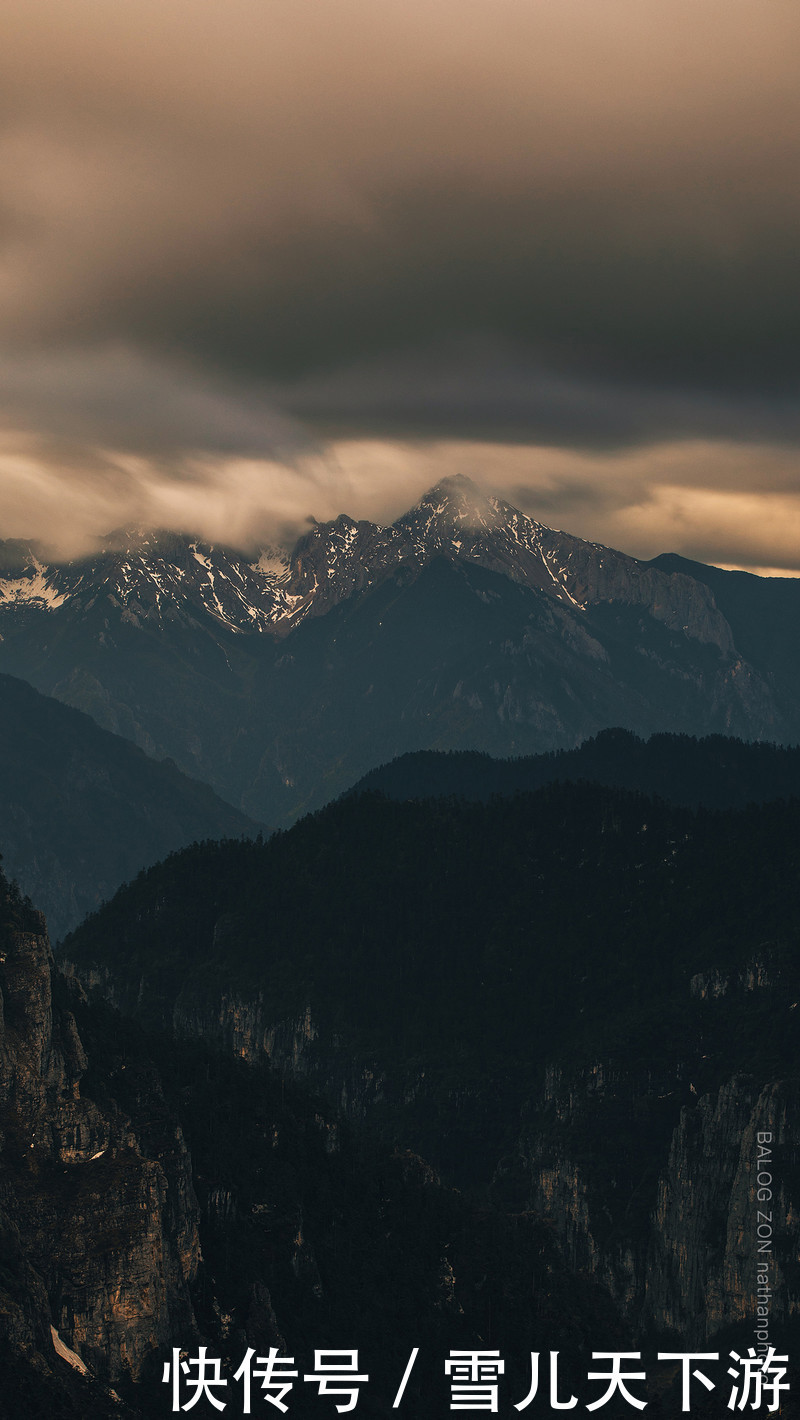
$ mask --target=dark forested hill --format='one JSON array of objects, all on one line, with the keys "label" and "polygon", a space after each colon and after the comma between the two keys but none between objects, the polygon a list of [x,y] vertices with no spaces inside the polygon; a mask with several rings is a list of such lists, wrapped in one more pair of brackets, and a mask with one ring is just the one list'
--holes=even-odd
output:
[{"label": "dark forested hill", "polygon": [[[689,810],[609,788],[561,784],[504,801],[468,804],[445,800],[397,804],[373,795],[345,800],[262,844],[206,845],[180,854],[142,875],[68,940],[65,951],[82,976],[149,1024],[174,1023],[178,1030],[310,1080],[357,1121],[368,1120],[389,1143],[417,1150],[464,1187],[483,1189],[512,1209],[533,1207],[549,1217],[575,1265],[601,1277],[637,1324],[677,1330],[698,1342],[746,1315],[750,1152],[759,1130],[780,1136],[785,1200],[800,1198],[800,1154],[789,1123],[798,1103],[800,912],[795,886],[800,865],[800,802],[794,800],[730,811]],[[785,1320],[800,1303],[785,1249],[774,1282]],[[796,1238],[789,1202],[780,1227]]]},{"label": "dark forested hill", "polygon": [[100,729],[90,717],[37,692],[20,680],[0,674],[0,849],[7,871],[45,911],[55,940],[143,867],[197,839],[257,834],[260,826],[218,798],[209,787],[184,775],[170,762],[155,762],[126,740]]},{"label": "dark forested hill", "polygon": [[697,812],[594,785],[556,785],[508,800],[474,805],[443,801],[396,804],[374,795],[347,799],[263,843],[201,844],[143,873],[67,939],[64,953],[84,971],[94,965],[108,972],[116,997],[153,1025],[223,989],[263,993],[265,1011],[274,1023],[310,1005],[315,1020],[396,1061],[421,1053],[450,1061],[464,1051],[477,1067],[495,1052],[564,1052],[572,1039],[597,1046],[675,1004],[678,1022],[689,1017],[689,978],[702,972],[741,972],[756,955],[769,952],[791,972],[800,910],[792,885],[800,862],[800,800],[724,812]]},{"label": "dark forested hill", "polygon": [[420,752],[403,756],[370,772],[350,791],[354,794],[377,792],[397,801],[450,796],[476,801],[534,791],[549,783],[585,781],[659,797],[672,803],[711,808],[734,808],[785,797],[800,797],[800,748],[748,742],[726,736],[653,735],[646,741],[623,729],[609,729],[590,739],[577,748],[501,761],[477,752]]}]

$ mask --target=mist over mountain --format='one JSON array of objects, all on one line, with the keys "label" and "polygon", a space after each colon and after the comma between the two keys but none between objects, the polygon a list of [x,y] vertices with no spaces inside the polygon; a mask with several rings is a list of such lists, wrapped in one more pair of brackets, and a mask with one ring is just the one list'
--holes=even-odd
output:
[{"label": "mist over mountain", "polygon": [[219,798],[209,787],[182,774],[173,763],[155,762],[130,742],[99,728],[90,717],[38,692],[22,681],[0,674],[0,848],[6,872],[46,911],[55,941],[143,867],[198,839],[257,835],[261,827]]},{"label": "mist over mountain", "polygon": [[378,764],[410,751],[448,749],[485,751],[500,757],[569,748],[614,724],[638,733],[728,734],[792,744],[800,738],[797,641],[800,583],[745,577],[669,559],[648,563],[550,529],[459,477],[446,479],[388,528],[343,517],[313,527],[288,555],[245,556],[186,537],[135,530],[108,538],[96,557],[59,567],[47,565],[34,547],[4,544],[0,582],[0,667],[90,714],[104,727],[133,740],[155,757],[167,756],[252,817],[276,825],[334,797]]}]

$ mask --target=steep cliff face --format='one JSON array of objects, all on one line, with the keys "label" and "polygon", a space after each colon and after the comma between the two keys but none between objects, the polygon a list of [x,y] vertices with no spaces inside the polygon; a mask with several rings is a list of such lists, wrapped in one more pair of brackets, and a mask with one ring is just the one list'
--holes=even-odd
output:
[{"label": "steep cliff face", "polygon": [[[666,1067],[656,1059],[647,1068],[594,1060],[579,1068],[548,1067],[540,1099],[525,1106],[529,1119],[516,1156],[499,1158],[492,1186],[493,1201],[501,1207],[528,1210],[547,1219],[557,1236],[563,1261],[572,1274],[590,1274],[613,1298],[635,1336],[673,1333],[687,1344],[702,1346],[729,1328],[755,1326],[759,1276],[768,1273],[772,1325],[800,1320],[800,1270],[795,1259],[800,1215],[800,1149],[790,1126],[800,1107],[800,1087],[795,1079],[760,1080],[751,1074],[736,1074],[701,1094],[692,1079],[702,1079],[703,1059],[697,1056]],[[269,1059],[280,1073],[309,1080],[354,1123],[372,1125],[396,1142],[405,1130],[418,1146],[428,1137],[442,1148],[446,1129],[488,1142],[491,1136],[481,1115],[481,1095],[460,1080],[446,1094],[417,1061],[399,1075],[377,1057],[358,1056],[316,1019],[310,1006],[291,1017],[272,1019],[263,991],[255,998],[225,991],[214,1001],[187,984],[174,1005],[173,1024],[177,1034],[201,1039],[254,1065]],[[690,978],[693,999],[716,1002],[729,993],[770,992],[777,971],[770,961],[755,958],[729,981],[713,970]]]},{"label": "steep cliff face", "polygon": [[[530,1205],[550,1219],[572,1268],[588,1272],[605,1285],[637,1332],[672,1333],[699,1347],[738,1324],[753,1331],[758,1323],[759,1282],[768,1279],[770,1325],[785,1325],[800,1317],[800,1275],[796,1266],[800,1153],[790,1125],[798,1106],[798,1082],[777,1079],[761,1086],[752,1076],[733,1076],[716,1090],[694,1098],[691,1082],[676,1124],[672,1124],[657,1091],[667,1083],[596,1065],[581,1074],[547,1080],[537,1127],[525,1133],[522,1147],[530,1185]],[[650,1140],[652,1168],[638,1166],[623,1135],[613,1141],[619,1157],[599,1163],[604,1145],[593,1138],[588,1121],[593,1099],[601,1099],[606,1113],[624,1113]]]},{"label": "steep cliff face", "polygon": [[[659,1079],[657,1071],[638,1076],[594,1062],[571,1085],[550,1073],[544,1104],[557,1129],[526,1137],[524,1152],[529,1180],[527,1197],[505,1159],[499,1163],[493,1191],[496,1201],[525,1206],[546,1217],[556,1231],[569,1270],[593,1275],[616,1301],[637,1335],[673,1333],[700,1346],[729,1327],[756,1322],[757,1274],[766,1267],[771,1290],[770,1314],[774,1322],[786,1323],[800,1316],[800,1270],[792,1261],[800,1216],[800,1150],[789,1125],[800,1104],[797,1082],[781,1080],[760,1084],[751,1076],[734,1075],[717,1089],[698,1097],[691,1082]],[[434,1102],[426,1099],[425,1069],[392,1079],[379,1060],[359,1060],[316,1026],[309,1007],[295,1019],[268,1023],[264,1002],[224,995],[216,1010],[186,1009],[186,998],[175,1005],[176,1030],[202,1036],[254,1063],[267,1056],[279,1070],[310,1078],[350,1119],[397,1131],[396,1113],[405,1108],[410,1128],[418,1129]],[[580,1131],[587,1107],[607,1105],[611,1097],[644,1127],[652,1152],[640,1176],[624,1179],[612,1168],[603,1180],[584,1166],[580,1148],[572,1158],[559,1141]],[[445,1102],[451,1127],[460,1119],[466,1131],[475,1130],[480,1101],[463,1088],[451,1091]],[[775,1186],[758,1199],[759,1158],[765,1153],[779,1165],[766,1167]],[[769,979],[766,966],[758,963],[744,989]],[[675,1093],[688,1099],[675,1121]]]},{"label": "steep cliff face", "polygon": [[753,1321],[758,1272],[767,1271],[771,1294],[769,1310],[774,1321],[786,1322],[800,1313],[796,1252],[789,1239],[796,1239],[799,1202],[797,1170],[800,1153],[791,1123],[797,1117],[798,1093],[797,1082],[775,1081],[760,1089],[752,1079],[735,1077],[714,1095],[702,1098],[693,1112],[685,1110],[672,1138],[668,1160],[658,1186],[649,1282],[645,1292],[645,1316],[662,1316],[674,1329],[704,1340],[730,1324]]},{"label": "steep cliff face", "polygon": [[[521,1139],[518,1157],[500,1157],[491,1189],[495,1205],[544,1217],[558,1239],[561,1258],[571,1274],[592,1276],[620,1308],[632,1336],[675,1334],[687,1345],[704,1346],[731,1326],[755,1327],[759,1275],[767,1269],[772,1325],[800,1320],[800,1270],[795,1259],[800,1218],[800,1148],[790,1125],[800,1106],[800,1088],[796,1080],[759,1081],[751,1075],[733,1075],[718,1087],[699,1095],[692,1081],[696,1059],[667,1072],[656,1064],[642,1071],[594,1060],[580,1070],[547,1069],[544,1089]],[[310,1081],[355,1125],[368,1124],[396,1142],[406,1133],[418,1145],[427,1138],[444,1148],[447,1129],[487,1143],[491,1136],[481,1116],[481,1097],[461,1081],[445,1094],[418,1062],[399,1076],[378,1059],[356,1055],[315,1019],[309,1006],[294,1017],[272,1020],[263,993],[253,1000],[230,992],[206,1001],[189,985],[174,1004],[173,1023],[177,1034],[200,1039],[256,1066],[268,1059],[281,1074]],[[755,961],[736,984],[751,991],[770,982],[770,964]],[[691,993],[703,1000],[720,996],[718,973],[694,977]],[[766,1149],[771,1188],[759,1198],[758,1176]],[[221,1218],[233,1207],[228,1195],[213,1199]],[[327,1147],[336,1148],[337,1125],[326,1119]],[[299,1228],[297,1266],[306,1257]]]},{"label": "steep cliff face", "polygon": [[713,596],[697,596],[697,583],[690,577],[678,572],[666,578],[660,570],[630,557],[611,553],[606,547],[543,528],[540,535],[547,560],[559,566],[564,587],[577,604],[583,607],[605,602],[617,602],[646,609],[654,619],[693,639],[714,645],[726,656],[735,652],[732,630],[716,605]]},{"label": "steep cliff face", "polygon": [[63,1372],[63,1350],[57,1355],[51,1330],[104,1383],[140,1378],[158,1349],[178,1335],[188,1337],[196,1332],[189,1291],[199,1266],[198,1217],[186,1147],[176,1123],[157,1141],[151,1128],[138,1132],[130,1118],[109,1101],[102,1107],[80,1093],[87,1060],[71,1008],[78,1003],[82,988],[56,977],[43,919],[0,886],[0,1091],[0,1338],[41,1371]]}]

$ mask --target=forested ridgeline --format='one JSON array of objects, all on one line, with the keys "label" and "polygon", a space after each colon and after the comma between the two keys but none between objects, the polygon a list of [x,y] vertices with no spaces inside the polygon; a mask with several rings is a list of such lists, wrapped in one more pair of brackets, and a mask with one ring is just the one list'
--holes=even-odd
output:
[{"label": "forested ridgeline", "polygon": [[605,730],[575,748],[510,759],[494,759],[488,754],[466,751],[408,753],[371,771],[355,786],[354,793],[379,792],[395,800],[454,796],[473,801],[534,791],[552,782],[590,782],[660,797],[672,803],[720,809],[800,795],[800,748],[714,735],[699,738],[686,734],[655,734],[645,740],[623,728]]}]

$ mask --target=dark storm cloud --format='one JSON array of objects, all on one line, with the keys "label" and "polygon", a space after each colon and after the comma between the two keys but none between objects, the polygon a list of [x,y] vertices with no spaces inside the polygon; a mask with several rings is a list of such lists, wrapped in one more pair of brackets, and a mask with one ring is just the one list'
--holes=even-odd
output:
[{"label": "dark storm cloud", "polygon": [[186,451],[281,457],[287,460],[314,448],[305,429],[271,402],[262,388],[195,369],[185,364],[149,357],[117,344],[105,348],[0,351],[0,377],[5,423],[36,430],[44,436],[87,446],[92,444],[160,457],[163,463],[179,462]]},{"label": "dark storm cloud", "polygon": [[428,352],[382,358],[272,386],[272,398],[299,417],[331,432],[368,431],[393,435],[464,436],[553,444],[574,448],[618,447],[677,438],[697,437],[797,443],[800,438],[800,404],[794,394],[778,390],[707,388],[687,381],[660,384],[632,371],[609,373],[607,366],[597,373],[549,368],[541,354],[537,361],[524,348],[472,340],[459,347],[451,343]]},{"label": "dark storm cloud", "polygon": [[5,223],[5,317],[20,337],[39,341],[112,336],[271,376],[337,366],[351,359],[478,332],[532,343],[562,369],[650,369],[660,377],[762,383],[794,372],[793,324],[797,313],[798,198],[790,173],[798,155],[797,8],[780,0],[605,0],[499,0],[384,3],[239,0],[112,6],[105,0],[30,0],[9,20],[0,66],[3,83],[1,156],[12,182]]},{"label": "dark storm cloud", "polygon": [[[612,535],[690,537],[668,484],[742,496],[746,484],[789,498],[800,483],[796,449],[800,95],[796,72],[800,14],[794,0],[380,0],[138,0],[25,0],[0,22],[0,384],[0,515],[16,528],[61,491],[63,536],[89,537],[102,518],[159,515],[234,534],[249,518],[285,526],[306,512],[396,512],[427,476],[466,460],[484,481],[550,499],[553,516],[594,511]],[[681,456],[635,464],[628,451],[689,442],[697,455],[692,470]],[[576,455],[544,472],[540,451],[548,445]],[[730,456],[737,440],[767,451],[747,465]],[[531,444],[531,472],[520,468],[514,444]]]}]

